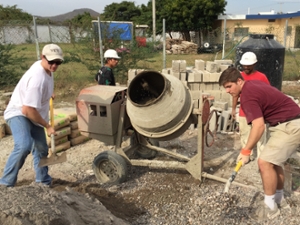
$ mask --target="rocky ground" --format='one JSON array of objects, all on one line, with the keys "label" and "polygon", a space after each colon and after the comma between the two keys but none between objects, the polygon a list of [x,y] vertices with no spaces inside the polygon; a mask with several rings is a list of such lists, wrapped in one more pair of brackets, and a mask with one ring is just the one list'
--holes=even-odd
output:
[{"label": "rocky ground", "polygon": [[[101,152],[107,150],[113,150],[113,146],[108,146],[94,139],[66,150],[67,162],[50,166],[50,174],[53,178],[53,184],[51,188],[33,184],[34,178],[31,154],[27,159],[19,174],[17,186],[13,188],[0,188],[0,224],[9,225],[37,225],[41,224],[58,225],[70,225],[127,224],[138,225],[177,224],[181,225],[194,224],[209,225],[226,224],[291,224],[296,225],[300,224],[300,196],[298,191],[300,184],[300,170],[298,155],[286,165],[286,174],[291,177],[291,182],[287,185],[285,195],[287,200],[291,207],[291,212],[282,211],[280,217],[270,221],[256,221],[251,218],[251,212],[256,209],[257,205],[263,198],[261,181],[256,162],[254,161],[242,167],[228,193],[224,193],[225,183],[217,180],[228,180],[235,166],[235,160],[240,148],[238,133],[218,133],[213,146],[204,148],[204,174],[213,175],[213,179],[202,177],[201,181],[192,177],[187,171],[176,169],[160,169],[132,166],[128,165],[128,176],[123,184],[115,185],[100,185],[93,174],[92,163],[95,157]],[[192,157],[197,152],[198,136],[198,129],[189,129],[180,137],[170,141],[160,142],[160,146],[168,150]],[[11,136],[6,136],[0,140],[0,174],[1,174],[8,156],[13,147],[13,141]],[[158,153],[157,160],[166,159],[163,153]]]}]

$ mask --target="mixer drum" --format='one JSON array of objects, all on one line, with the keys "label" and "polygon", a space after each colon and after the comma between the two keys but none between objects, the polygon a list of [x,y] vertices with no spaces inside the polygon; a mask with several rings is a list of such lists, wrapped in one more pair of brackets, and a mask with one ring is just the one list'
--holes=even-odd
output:
[{"label": "mixer drum", "polygon": [[164,141],[173,139],[183,134],[193,121],[192,113],[193,103],[190,91],[178,78],[170,75],[163,75],[155,71],[143,71],[136,76],[131,82],[127,91],[127,96],[128,100],[126,105],[127,113],[131,121],[132,126],[141,134],[147,137],[156,139],[160,141]]}]

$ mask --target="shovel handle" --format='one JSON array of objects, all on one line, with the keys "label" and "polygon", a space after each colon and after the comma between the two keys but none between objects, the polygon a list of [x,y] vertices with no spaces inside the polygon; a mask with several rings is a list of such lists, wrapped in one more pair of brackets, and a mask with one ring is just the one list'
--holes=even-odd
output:
[{"label": "shovel handle", "polygon": [[54,118],[53,103],[53,98],[51,97],[49,102],[50,108],[50,123],[53,128],[54,126]]},{"label": "shovel handle", "polygon": [[[53,98],[51,97],[49,102],[50,106],[50,123],[53,128],[54,126],[54,117],[53,102]],[[52,154],[55,154],[55,139],[54,134],[51,134],[51,148]]]},{"label": "shovel handle", "polygon": [[54,134],[51,134],[51,148],[52,154],[55,154],[55,139]]},{"label": "shovel handle", "polygon": [[236,172],[238,172],[242,166],[243,165],[242,161],[239,161],[236,166],[234,170]]}]

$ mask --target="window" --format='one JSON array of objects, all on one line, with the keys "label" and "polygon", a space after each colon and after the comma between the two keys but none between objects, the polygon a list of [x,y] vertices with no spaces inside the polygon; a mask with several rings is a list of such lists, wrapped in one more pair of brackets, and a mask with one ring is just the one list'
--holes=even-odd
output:
[{"label": "window", "polygon": [[242,36],[247,36],[249,33],[249,28],[242,27],[244,28],[239,27],[238,28],[234,28],[234,35],[235,37]]},{"label": "window", "polygon": [[275,22],[275,19],[268,19],[268,22]]}]

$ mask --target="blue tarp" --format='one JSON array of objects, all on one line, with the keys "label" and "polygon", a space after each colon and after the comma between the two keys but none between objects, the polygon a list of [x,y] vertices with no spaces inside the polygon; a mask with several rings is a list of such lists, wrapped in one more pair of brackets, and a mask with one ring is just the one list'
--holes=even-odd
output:
[{"label": "blue tarp", "polygon": [[[114,22],[102,22],[100,23],[101,35],[102,39],[112,39],[115,37],[120,38],[120,40],[124,41],[128,41],[132,40],[132,26],[133,26],[132,22],[118,22],[112,21]],[[98,35],[98,22],[93,22],[94,29]]]}]

